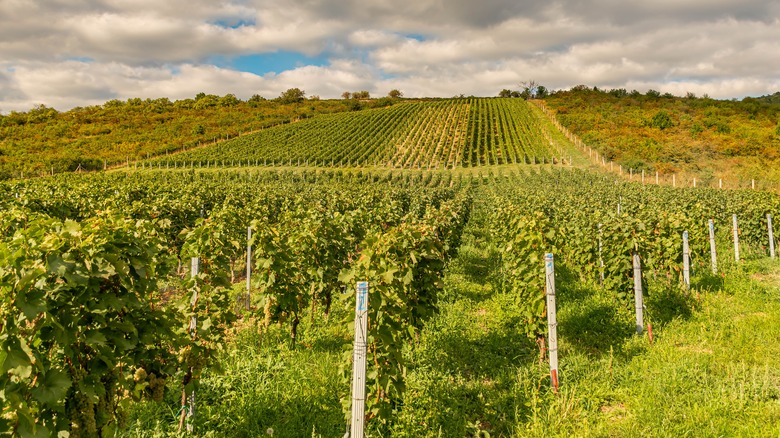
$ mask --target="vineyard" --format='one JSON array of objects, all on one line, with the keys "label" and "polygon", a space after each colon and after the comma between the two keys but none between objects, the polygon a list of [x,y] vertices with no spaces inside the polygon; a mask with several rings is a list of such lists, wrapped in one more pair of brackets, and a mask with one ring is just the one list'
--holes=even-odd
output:
[{"label": "vineyard", "polygon": [[537,109],[520,99],[497,99],[471,98],[397,104],[387,108],[321,116],[287,125],[273,128],[254,134],[169,157],[155,159],[150,165],[173,167],[274,166],[278,165],[332,167],[359,166],[376,166],[413,169],[450,169],[462,167],[503,164],[531,164],[569,159],[569,152],[563,153],[563,148],[552,144],[549,133],[554,131],[551,124]]},{"label": "vineyard", "polygon": [[[765,191],[682,188],[632,182],[579,167],[587,160],[537,108],[521,99],[466,99],[400,103],[384,108],[320,116],[108,172],[63,175],[0,183],[0,433],[12,436],[344,436],[355,405],[353,366],[361,355],[366,364],[363,422],[367,436],[662,436],[777,435],[780,422],[780,350],[768,340],[780,336],[780,288],[771,219],[780,213],[780,196]],[[559,320],[548,326],[549,274],[545,274],[545,254],[554,254]],[[551,380],[547,347],[553,332],[556,327],[560,370]],[[357,348],[361,301],[366,318]],[[364,297],[355,283],[367,281]],[[647,324],[634,322],[639,311]]]}]

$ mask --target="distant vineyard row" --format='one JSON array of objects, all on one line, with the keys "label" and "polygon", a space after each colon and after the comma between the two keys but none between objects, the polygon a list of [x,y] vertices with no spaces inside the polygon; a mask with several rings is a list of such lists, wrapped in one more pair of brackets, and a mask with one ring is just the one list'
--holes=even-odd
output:
[{"label": "distant vineyard row", "polygon": [[156,161],[173,161],[203,167],[203,163],[221,164],[240,163],[269,166],[280,164],[318,166],[370,165],[397,168],[449,168],[501,164],[532,163],[560,159],[560,151],[551,150],[547,122],[528,103],[520,99],[481,99],[471,98],[401,104],[390,107],[357,112],[326,115],[284,126],[277,127],[254,134],[169,157],[160,157]]}]

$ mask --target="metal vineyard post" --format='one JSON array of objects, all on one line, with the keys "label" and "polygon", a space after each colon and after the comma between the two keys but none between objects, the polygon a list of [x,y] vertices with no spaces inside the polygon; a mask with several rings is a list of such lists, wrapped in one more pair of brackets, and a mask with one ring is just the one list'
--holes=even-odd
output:
[{"label": "metal vineyard post", "polygon": [[252,249],[251,245],[252,231],[251,227],[247,227],[247,241],[246,282],[246,310],[250,310],[251,286],[251,261]]},{"label": "metal vineyard post", "polygon": [[555,392],[558,392],[558,364],[557,325],[555,291],[554,262],[552,253],[546,253],[545,258],[546,284],[547,316],[548,320],[548,343],[549,357],[551,381]]},{"label": "metal vineyard post", "polygon": [[688,232],[687,230],[683,232],[683,276],[686,287],[688,290],[690,287],[690,260],[689,239]]},{"label": "metal vineyard post", "polygon": [[735,261],[738,262],[740,261],[739,246],[738,228],[737,215],[733,213],[733,239],[734,243]]},{"label": "metal vineyard post", "polygon": [[710,244],[711,254],[711,263],[713,275],[717,273],[717,256],[716,251],[715,236],[714,223],[713,219],[709,219],[708,224]]},{"label": "metal vineyard post", "polygon": [[772,214],[767,214],[767,223],[769,242],[770,256],[773,260],[775,257],[775,241],[773,231],[772,218]]},{"label": "metal vineyard post", "polygon": [[353,368],[352,391],[352,417],[350,438],[364,438],[365,402],[366,368],[367,342],[367,321],[368,317],[367,313],[368,305],[368,281],[357,282],[356,291],[355,324],[355,335],[353,347]]},{"label": "metal vineyard post", "polygon": [[643,298],[641,272],[641,263],[639,254],[635,251],[633,254],[633,268],[634,286],[636,321],[636,330],[638,335],[641,335],[643,330]]}]

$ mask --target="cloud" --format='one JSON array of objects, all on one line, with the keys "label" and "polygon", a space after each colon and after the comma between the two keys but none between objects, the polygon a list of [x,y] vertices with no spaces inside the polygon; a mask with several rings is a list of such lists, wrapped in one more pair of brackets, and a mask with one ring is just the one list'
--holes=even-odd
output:
[{"label": "cloud", "polygon": [[[627,0],[480,0],[229,0],[218,2],[210,0],[3,0],[0,4],[0,111],[29,108],[39,102],[62,109],[102,102],[110,98],[149,97],[185,98],[200,92],[274,97],[286,88],[299,87],[325,98],[339,96],[342,92],[366,89],[379,96],[396,87],[409,96],[495,95],[501,88],[515,88],[520,81],[534,79],[552,88],[566,88],[579,84],[603,87],[651,88],[683,95],[686,90],[721,98],[777,92],[780,58],[770,55],[780,52],[780,0],[661,0],[654,2]],[[328,61],[279,70],[271,65],[250,71],[277,71],[263,76],[231,69],[229,60],[247,57],[273,63],[275,53]]]}]

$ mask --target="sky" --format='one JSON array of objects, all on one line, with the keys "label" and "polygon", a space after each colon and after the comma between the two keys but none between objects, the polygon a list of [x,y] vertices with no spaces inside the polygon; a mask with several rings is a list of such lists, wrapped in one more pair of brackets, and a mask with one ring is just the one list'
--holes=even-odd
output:
[{"label": "sky", "polygon": [[39,104],[61,110],[97,104],[113,99],[166,97],[175,100],[193,97],[200,92],[221,95],[231,93],[244,100],[255,94],[271,99],[292,86],[323,98],[339,98],[344,91],[368,90],[375,97],[396,88],[407,97],[495,96],[502,89],[519,89],[521,82],[532,80],[555,91],[582,84],[601,88],[650,89],[680,95],[691,93],[724,99],[771,94],[780,90],[780,0],[328,0],[0,0],[0,112],[25,111]]}]

